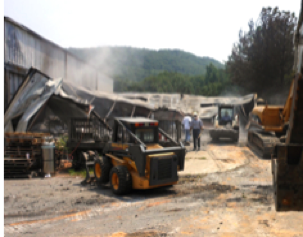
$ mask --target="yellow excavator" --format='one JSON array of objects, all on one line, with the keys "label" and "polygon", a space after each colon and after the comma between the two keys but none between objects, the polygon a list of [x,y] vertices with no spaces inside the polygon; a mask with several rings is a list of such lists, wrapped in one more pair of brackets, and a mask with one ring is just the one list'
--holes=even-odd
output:
[{"label": "yellow excavator", "polygon": [[264,104],[256,106],[249,115],[248,145],[258,153],[261,157],[266,158],[270,158],[272,153],[273,153],[275,144],[286,138],[285,137],[286,133],[289,127],[289,123],[290,115],[292,108],[292,102],[294,94],[294,84],[295,80],[292,82],[287,100],[284,106],[275,106]]},{"label": "yellow excavator", "polygon": [[261,105],[254,108],[250,115],[248,138],[248,145],[261,153],[262,157],[271,157],[272,167],[272,176],[276,211],[303,211],[303,80],[302,76],[303,70],[303,27],[302,23],[303,19],[302,10],[303,4],[301,1],[301,10],[297,29],[295,35],[294,41],[295,49],[295,54],[294,69],[296,74],[290,88],[288,97],[284,106],[275,106]]}]

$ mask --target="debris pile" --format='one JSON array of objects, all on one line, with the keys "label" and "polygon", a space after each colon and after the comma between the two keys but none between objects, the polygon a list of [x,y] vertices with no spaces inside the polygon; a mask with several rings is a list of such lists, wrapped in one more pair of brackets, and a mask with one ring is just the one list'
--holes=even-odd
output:
[{"label": "debris pile", "polygon": [[42,172],[42,154],[41,145],[45,142],[46,138],[50,136],[50,134],[44,133],[5,133],[4,172],[4,178],[18,178],[27,177],[31,178],[34,173]]}]

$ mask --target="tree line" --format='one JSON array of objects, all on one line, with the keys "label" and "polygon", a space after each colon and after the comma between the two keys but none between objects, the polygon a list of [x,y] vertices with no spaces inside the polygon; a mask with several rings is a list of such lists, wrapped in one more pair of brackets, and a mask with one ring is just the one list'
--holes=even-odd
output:
[{"label": "tree line", "polygon": [[190,94],[211,96],[212,95],[220,95],[225,87],[230,83],[229,79],[224,69],[219,69],[212,64],[210,64],[206,67],[206,71],[205,75],[188,75],[180,73],[164,72],[157,75],[152,76],[148,77],[143,80],[139,82],[130,81],[119,78],[115,81],[114,86],[114,91],[120,92],[129,91],[136,92],[169,93],[173,93]]},{"label": "tree line", "polygon": [[266,94],[270,88],[277,88],[277,91],[288,90],[293,76],[294,51],[293,40],[297,19],[294,14],[286,11],[280,11],[278,7],[274,8],[263,8],[256,22],[250,20],[248,23],[249,28],[248,32],[239,31],[239,41],[233,46],[231,54],[226,64],[226,68],[227,72],[230,76],[231,82],[249,90],[261,94]]}]

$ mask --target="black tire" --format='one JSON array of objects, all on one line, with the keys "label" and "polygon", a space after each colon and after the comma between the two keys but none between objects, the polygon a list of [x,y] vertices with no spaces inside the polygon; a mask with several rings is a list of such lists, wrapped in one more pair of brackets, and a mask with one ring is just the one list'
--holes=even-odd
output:
[{"label": "black tire", "polygon": [[94,167],[94,173],[96,181],[99,184],[104,184],[109,182],[109,174],[112,166],[108,157],[102,156],[104,157],[100,157],[96,159],[95,158]]},{"label": "black tire", "polygon": [[[125,166],[116,166],[112,168],[110,174],[110,185],[112,190],[114,194],[120,195],[129,193],[131,191],[132,187],[132,178],[130,173]],[[118,180],[118,184],[113,182],[115,179],[116,177]]]}]

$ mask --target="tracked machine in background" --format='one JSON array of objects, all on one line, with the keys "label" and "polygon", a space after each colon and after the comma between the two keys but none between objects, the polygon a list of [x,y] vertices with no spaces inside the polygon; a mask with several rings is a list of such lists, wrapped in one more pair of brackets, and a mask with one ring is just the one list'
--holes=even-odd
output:
[{"label": "tracked machine in background", "polygon": [[231,105],[221,104],[222,105],[218,105],[218,113],[214,121],[214,128],[209,130],[209,134],[212,139],[212,141],[216,142],[221,138],[228,138],[235,142],[239,142],[239,119],[237,114],[236,113],[235,105]]}]

